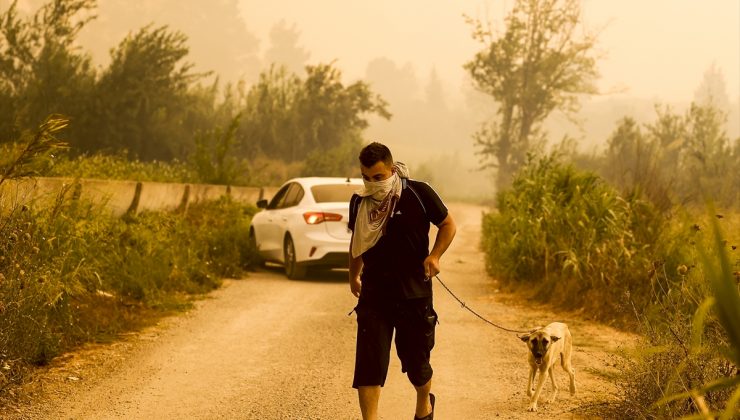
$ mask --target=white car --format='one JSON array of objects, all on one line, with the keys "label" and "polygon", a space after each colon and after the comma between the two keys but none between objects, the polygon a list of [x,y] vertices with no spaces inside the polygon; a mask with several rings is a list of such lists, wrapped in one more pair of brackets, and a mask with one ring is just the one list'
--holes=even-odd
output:
[{"label": "white car", "polygon": [[351,232],[348,228],[349,202],[353,193],[361,188],[363,184],[360,178],[351,178],[307,177],[291,179],[283,185],[270,201],[260,200],[256,205],[264,210],[254,215],[250,230],[250,240],[262,259],[283,264],[288,278],[297,279],[304,277],[308,267],[337,268],[348,268],[348,254],[351,237]]}]

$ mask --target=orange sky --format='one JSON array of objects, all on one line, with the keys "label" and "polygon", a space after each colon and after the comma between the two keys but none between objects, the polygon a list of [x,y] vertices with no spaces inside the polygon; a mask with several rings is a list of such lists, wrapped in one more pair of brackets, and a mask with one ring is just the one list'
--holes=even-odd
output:
[{"label": "orange sky", "polygon": [[[458,87],[464,83],[465,74],[461,67],[480,47],[469,37],[470,30],[462,18],[463,13],[474,17],[499,19],[514,0],[461,0],[453,1],[431,0],[377,0],[370,2],[346,0],[241,0],[243,15],[248,29],[261,39],[264,49],[270,27],[281,19],[294,24],[302,31],[301,39],[304,47],[312,53],[311,62],[337,60],[339,66],[350,79],[364,76],[366,64],[374,58],[385,56],[400,64],[413,63],[419,77],[424,81],[433,65],[442,78]],[[584,17],[588,26],[595,29],[602,28],[599,47],[608,55],[598,63],[601,74],[600,87],[604,91],[627,87],[627,95],[665,101],[690,101],[706,69],[714,62],[723,71],[730,96],[735,101],[740,95],[740,0],[585,0]]]}]

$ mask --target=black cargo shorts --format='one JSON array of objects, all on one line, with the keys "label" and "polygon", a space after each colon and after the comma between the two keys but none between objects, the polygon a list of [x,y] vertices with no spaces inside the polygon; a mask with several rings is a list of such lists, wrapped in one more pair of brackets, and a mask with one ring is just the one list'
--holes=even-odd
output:
[{"label": "black cargo shorts", "polygon": [[395,329],[395,342],[397,353],[402,365],[402,372],[406,373],[413,386],[422,386],[431,379],[433,372],[430,362],[431,351],[434,346],[435,330],[438,318],[433,308],[431,297],[401,300],[385,301],[365,299],[361,296],[356,309],[358,327],[357,331],[356,354],[353,387],[385,385],[390,357],[391,340]]}]

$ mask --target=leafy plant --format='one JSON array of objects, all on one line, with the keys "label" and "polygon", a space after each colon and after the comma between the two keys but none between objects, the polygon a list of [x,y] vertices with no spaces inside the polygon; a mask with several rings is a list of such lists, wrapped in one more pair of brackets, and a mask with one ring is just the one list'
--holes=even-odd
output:
[{"label": "leafy plant", "polygon": [[[724,333],[719,341],[720,345],[719,352],[726,360],[734,365],[734,376],[732,369],[724,375],[695,387],[691,387],[683,392],[670,394],[656,402],[656,406],[663,406],[683,400],[691,399],[700,415],[684,417],[687,418],[710,418],[731,419],[740,414],[740,375],[737,368],[740,364],[740,293],[733,274],[724,236],[717,220],[713,219],[711,225],[711,246],[707,248],[702,247],[698,250],[706,279],[711,287],[712,296],[705,299],[694,315],[692,325],[692,339],[690,349],[690,354],[705,353],[709,351],[702,342],[708,323],[710,312],[713,308],[718,322]],[[731,394],[725,400],[724,410],[715,411],[708,405],[705,397],[711,393],[716,393],[729,388]],[[684,374],[687,365],[686,361],[682,361],[677,368],[676,376]]]},{"label": "leafy plant", "polygon": [[232,185],[247,183],[249,178],[249,168],[244,160],[240,161],[235,155],[236,143],[236,134],[240,123],[241,115],[236,115],[226,128],[218,128],[214,131],[209,131],[196,136],[195,145],[195,150],[191,157],[192,165],[201,181],[207,183]]},{"label": "leafy plant", "polygon": [[649,284],[644,277],[657,241],[661,236],[664,223],[650,204],[637,197],[622,197],[595,174],[582,172],[560,162],[556,156],[533,158],[515,179],[511,188],[497,195],[497,212],[484,215],[482,246],[486,253],[488,271],[498,278],[511,283],[528,283],[538,290],[541,296],[549,296],[552,301],[585,308],[603,317],[620,318],[617,313],[624,313],[623,300],[625,292],[640,297],[642,304],[647,300]]},{"label": "leafy plant", "polygon": [[53,153],[67,148],[67,145],[56,137],[56,134],[68,125],[68,120],[59,116],[51,116],[41,125],[36,133],[31,139],[24,143],[17,156],[13,157],[7,162],[0,162],[4,166],[0,166],[0,186],[7,180],[21,178],[40,174],[41,167],[46,165],[53,156]]}]

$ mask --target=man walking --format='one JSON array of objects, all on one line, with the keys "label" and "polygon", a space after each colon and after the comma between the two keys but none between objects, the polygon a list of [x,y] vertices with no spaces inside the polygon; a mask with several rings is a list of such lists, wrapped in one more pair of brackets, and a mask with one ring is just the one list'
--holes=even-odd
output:
[{"label": "man walking", "polygon": [[[439,260],[452,241],[456,231],[455,224],[442,200],[428,184],[409,179],[406,167],[401,163],[394,163],[390,150],[380,143],[371,143],[362,149],[359,158],[365,188],[350,198],[349,227],[353,232],[350,248],[349,279],[351,291],[359,300],[356,307],[358,327],[353,387],[357,388],[363,420],[376,420],[380,390],[385,382],[389,363],[391,342],[395,328],[395,344],[402,368],[417,391],[415,419],[433,420],[435,397],[431,392],[432,369],[430,362],[437,316],[432,303],[432,278],[440,272]],[[434,223],[439,229],[433,248],[429,253],[429,235],[430,223]]]}]

